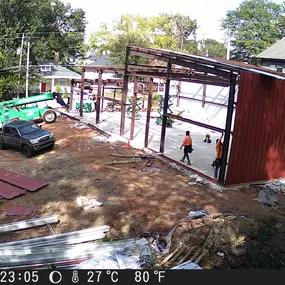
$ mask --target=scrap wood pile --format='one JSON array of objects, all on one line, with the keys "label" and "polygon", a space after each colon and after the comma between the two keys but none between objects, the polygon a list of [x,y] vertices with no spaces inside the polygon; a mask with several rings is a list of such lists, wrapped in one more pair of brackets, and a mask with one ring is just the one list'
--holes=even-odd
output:
[{"label": "scrap wood pile", "polygon": [[151,248],[156,248],[157,253],[160,248],[160,254],[157,254],[157,266],[164,268],[190,269],[213,268],[222,267],[224,262],[230,257],[245,254],[245,249],[244,245],[247,239],[255,236],[258,228],[256,223],[252,220],[246,217],[226,216],[206,216],[197,218],[189,217],[184,219],[177,225],[163,238],[150,235],[149,241]]}]

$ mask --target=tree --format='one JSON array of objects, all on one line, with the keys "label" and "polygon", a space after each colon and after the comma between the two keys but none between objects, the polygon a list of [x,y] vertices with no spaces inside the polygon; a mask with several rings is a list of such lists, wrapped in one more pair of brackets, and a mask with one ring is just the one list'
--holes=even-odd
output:
[{"label": "tree", "polygon": [[[195,40],[195,36],[197,27],[196,21],[192,20],[187,16],[183,16],[179,14],[161,14],[158,16],[148,17],[126,14],[121,17],[119,21],[114,22],[112,29],[108,29],[107,24],[102,23],[99,30],[91,34],[89,45],[91,51],[101,54],[105,52],[108,53],[112,63],[120,65],[124,64],[125,56],[125,49],[127,45],[132,45],[136,46],[160,48],[171,50],[175,50],[192,52],[197,50],[197,44]],[[142,58],[130,56],[130,63],[147,62],[148,60]]]},{"label": "tree", "polygon": [[265,0],[246,0],[240,4],[240,6],[235,10],[228,11],[225,18],[223,18],[221,26],[232,39],[231,44],[232,45],[231,58],[242,61],[251,61],[251,57],[255,56],[273,44],[278,40],[281,39],[284,34],[285,23],[283,13],[285,12],[285,8],[284,4],[279,4]]},{"label": "tree", "polygon": [[[27,42],[30,41],[30,64],[35,65],[44,60],[50,60],[54,59],[55,54],[59,54],[59,63],[66,64],[74,63],[75,59],[84,55],[85,51],[84,47],[84,36],[86,24],[85,14],[82,9],[73,9],[69,4],[65,4],[58,0],[0,0],[0,32],[1,36],[0,47],[0,52],[5,60],[0,60],[2,68],[17,66],[19,62],[19,56],[17,52],[21,45],[21,39],[23,32],[25,35],[25,42],[23,56],[23,67],[26,59],[26,52]],[[0,73],[0,77],[6,75],[11,73]],[[15,74],[9,77],[14,78]]]},{"label": "tree", "polygon": [[210,57],[217,58],[226,59],[227,51],[225,45],[213,39],[205,39],[207,40],[203,41],[201,49],[199,52],[202,56],[203,55]]}]

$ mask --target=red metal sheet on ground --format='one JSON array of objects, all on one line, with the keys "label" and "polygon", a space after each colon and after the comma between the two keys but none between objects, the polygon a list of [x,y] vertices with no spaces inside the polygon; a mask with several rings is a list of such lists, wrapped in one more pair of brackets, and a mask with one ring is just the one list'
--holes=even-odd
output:
[{"label": "red metal sheet on ground", "polygon": [[[38,180],[30,178],[27,177],[22,175],[10,172],[0,169],[0,180],[1,180],[19,187],[30,191],[34,191],[39,189],[47,185],[48,185],[48,183]],[[1,196],[1,192],[0,194]]]},{"label": "red metal sheet on ground", "polygon": [[31,215],[34,209],[33,207],[18,207],[14,206],[16,207],[9,207],[7,211],[7,216],[27,216]]},{"label": "red metal sheet on ground", "polygon": [[0,181],[0,195],[3,197],[7,199],[11,199],[17,196],[21,195],[25,193],[25,190],[22,189],[13,185],[6,183],[2,181]]}]

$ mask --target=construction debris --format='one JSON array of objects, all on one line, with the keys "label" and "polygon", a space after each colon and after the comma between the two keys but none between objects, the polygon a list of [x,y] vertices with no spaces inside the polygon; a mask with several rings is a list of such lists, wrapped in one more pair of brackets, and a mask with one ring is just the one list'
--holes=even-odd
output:
[{"label": "construction debris", "polygon": [[74,128],[78,129],[89,128],[86,124],[80,122],[76,122],[76,123],[70,125],[70,128]]},{"label": "construction debris", "polygon": [[187,261],[183,263],[169,269],[178,269],[187,270],[185,269],[192,270],[198,270],[203,269],[200,266],[195,263],[194,263],[190,261]]},{"label": "construction debris", "polygon": [[127,160],[117,161],[107,162],[104,164],[108,165],[123,164],[129,164],[136,163],[137,161],[133,159],[131,160]]},{"label": "construction debris", "polygon": [[90,199],[90,198],[83,196],[81,196],[76,199],[77,201],[77,203],[78,207],[82,207],[84,211],[90,210],[91,209],[95,207],[96,206],[101,206],[104,204],[100,202],[93,198]]},{"label": "construction debris", "polygon": [[105,168],[114,170],[119,171],[122,169],[116,167],[108,166],[105,165]]},{"label": "construction debris", "polygon": [[198,210],[194,211],[190,211],[188,214],[189,217],[198,218],[203,217],[208,215],[208,213],[206,211],[202,210]]},{"label": "construction debris", "polygon": [[89,260],[83,262],[76,266],[75,269],[140,269],[145,264],[150,257],[152,253],[149,247],[147,240],[143,238],[139,240],[128,243],[125,247],[120,250],[113,250],[109,252],[95,252],[93,258]]}]

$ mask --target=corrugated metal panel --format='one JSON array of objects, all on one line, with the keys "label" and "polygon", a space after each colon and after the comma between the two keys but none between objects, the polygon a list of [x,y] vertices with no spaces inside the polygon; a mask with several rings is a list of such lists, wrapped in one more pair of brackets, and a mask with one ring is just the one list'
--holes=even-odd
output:
[{"label": "corrugated metal panel", "polygon": [[227,185],[274,179],[285,177],[285,112],[283,111],[285,104],[285,82],[280,80],[248,72],[241,72],[240,81],[240,87],[236,112],[235,124],[231,149],[226,180]]},{"label": "corrugated metal panel", "polygon": [[47,185],[48,185],[48,183],[38,180],[26,177],[22,175],[10,172],[4,170],[0,170],[0,180],[4,181],[30,191],[34,191],[39,189]]},{"label": "corrugated metal panel", "polygon": [[34,209],[33,207],[9,207],[7,211],[7,216],[19,216],[24,215],[22,216],[27,216],[31,215]]},{"label": "corrugated metal panel", "polygon": [[25,192],[24,190],[17,187],[4,182],[0,181],[0,195],[5,198],[7,199],[11,199],[17,196],[24,194]]}]

